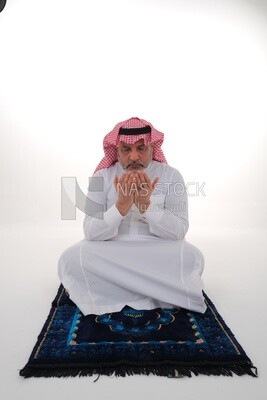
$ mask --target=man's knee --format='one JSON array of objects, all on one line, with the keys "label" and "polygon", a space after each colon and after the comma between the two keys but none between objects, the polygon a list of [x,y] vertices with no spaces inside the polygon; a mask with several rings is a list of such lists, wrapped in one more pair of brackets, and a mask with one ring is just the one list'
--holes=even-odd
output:
[{"label": "man's knee", "polygon": [[205,261],[204,256],[200,250],[195,246],[187,242],[185,242],[183,249],[183,255],[185,262],[186,260],[187,265],[191,265],[195,267],[199,274],[202,275],[203,273]]},{"label": "man's knee", "polygon": [[58,261],[58,274],[61,280],[62,280],[64,275],[69,274],[75,273],[75,269],[80,268],[80,248],[79,244],[76,244],[66,249],[61,255]]}]

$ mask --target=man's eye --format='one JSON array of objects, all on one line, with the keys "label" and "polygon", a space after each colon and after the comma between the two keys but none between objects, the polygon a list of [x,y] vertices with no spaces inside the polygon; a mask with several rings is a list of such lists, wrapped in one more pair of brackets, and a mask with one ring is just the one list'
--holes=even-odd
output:
[{"label": "man's eye", "polygon": [[130,149],[127,147],[122,147],[122,151],[124,152],[128,152]]},{"label": "man's eye", "polygon": [[140,151],[141,151],[145,150],[145,146],[142,146],[137,149]]}]

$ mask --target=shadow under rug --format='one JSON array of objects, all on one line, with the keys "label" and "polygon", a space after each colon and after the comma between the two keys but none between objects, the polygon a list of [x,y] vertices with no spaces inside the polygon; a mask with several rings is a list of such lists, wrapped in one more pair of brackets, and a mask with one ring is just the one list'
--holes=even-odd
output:
[{"label": "shadow under rug", "polygon": [[84,316],[69,298],[63,286],[60,285],[49,314],[28,361],[24,368],[20,370],[20,375],[26,378],[31,377],[47,377],[90,376],[94,374],[122,376],[138,374],[153,374],[161,376],[174,377],[189,376],[195,374],[232,376],[232,374],[257,376],[257,370],[225,323],[208,296],[204,293],[207,309],[204,314],[189,311],[185,309],[166,309],[158,308],[151,310],[138,310],[125,306],[120,312],[98,315],[90,315]]}]

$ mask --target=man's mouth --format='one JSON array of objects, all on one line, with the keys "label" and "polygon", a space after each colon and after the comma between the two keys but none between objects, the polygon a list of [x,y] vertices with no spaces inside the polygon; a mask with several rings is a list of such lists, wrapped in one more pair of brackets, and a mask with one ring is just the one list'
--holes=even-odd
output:
[{"label": "man's mouth", "polygon": [[145,167],[141,164],[131,164],[127,166],[126,169],[140,169]]}]

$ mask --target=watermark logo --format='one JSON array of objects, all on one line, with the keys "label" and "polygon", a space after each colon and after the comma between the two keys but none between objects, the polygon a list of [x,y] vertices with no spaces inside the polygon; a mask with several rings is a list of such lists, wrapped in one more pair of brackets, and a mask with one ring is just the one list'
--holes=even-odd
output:
[{"label": "watermark logo", "polygon": [[[92,200],[84,194],[79,185],[77,181],[76,177],[61,177],[61,220],[76,220],[76,208],[80,209],[83,213],[99,219],[103,219],[104,206]],[[102,192],[104,188],[103,179],[102,177],[90,177],[89,180],[89,192]]]},{"label": "watermark logo", "polygon": [[[61,220],[76,220],[76,212],[77,208],[83,212],[83,213],[98,219],[103,219],[104,210],[104,206],[91,199],[83,193],[77,181],[77,177],[61,177]],[[206,196],[204,189],[206,182],[189,182],[185,184],[168,182],[161,182],[156,184],[153,193],[154,197],[166,195],[166,196],[170,195],[180,197],[186,195],[189,197]],[[89,177],[89,193],[95,193],[104,191],[104,182],[103,177]],[[177,199],[177,203],[173,204],[171,212],[180,211],[186,211],[186,202],[181,200]],[[147,196],[148,192],[146,186],[139,188],[138,189],[134,183],[132,189],[133,193],[142,188],[143,196]],[[151,210],[154,211],[162,210],[163,206],[157,204],[152,206]],[[122,193],[126,188],[120,187]]]}]

